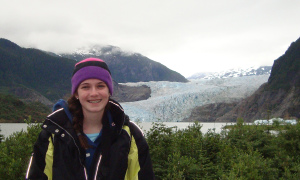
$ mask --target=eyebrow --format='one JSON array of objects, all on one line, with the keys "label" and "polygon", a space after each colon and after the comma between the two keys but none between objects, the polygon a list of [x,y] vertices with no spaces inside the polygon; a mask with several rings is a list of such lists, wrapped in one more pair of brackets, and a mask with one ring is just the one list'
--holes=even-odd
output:
[{"label": "eyebrow", "polygon": [[[92,84],[87,82],[86,83],[82,83],[78,86],[83,85],[88,85]],[[98,83],[95,84],[105,84],[105,82],[101,81],[98,82]]]},{"label": "eyebrow", "polygon": [[78,86],[80,87],[90,85],[87,83],[83,83]]}]

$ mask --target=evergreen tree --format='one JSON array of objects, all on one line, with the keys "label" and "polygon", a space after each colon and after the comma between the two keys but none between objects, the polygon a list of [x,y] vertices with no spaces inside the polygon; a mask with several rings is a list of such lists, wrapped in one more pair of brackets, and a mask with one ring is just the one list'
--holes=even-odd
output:
[{"label": "evergreen tree", "polygon": [[[0,136],[0,143],[3,141],[4,137],[1,133]],[[0,127],[0,134],[1,132],[1,125]]]}]

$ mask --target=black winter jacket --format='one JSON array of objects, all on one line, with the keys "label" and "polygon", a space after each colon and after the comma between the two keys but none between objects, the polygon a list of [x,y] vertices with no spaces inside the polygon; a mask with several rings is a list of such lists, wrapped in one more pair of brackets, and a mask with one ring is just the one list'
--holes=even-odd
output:
[{"label": "black winter jacket", "polygon": [[26,180],[42,180],[46,179],[61,180],[80,180],[125,179],[129,180],[134,179],[140,179],[145,180],[150,179],[154,179],[154,175],[149,153],[149,148],[141,130],[134,123],[130,121],[128,117],[124,112],[122,108],[117,102],[110,100],[110,110],[113,121],[113,127],[109,127],[109,123],[103,123],[101,142],[94,155],[91,168],[92,177],[87,177],[85,165],[85,150],[80,146],[80,142],[66,113],[62,108],[48,115],[42,126],[42,130],[34,147],[34,150],[28,168],[26,175]]}]

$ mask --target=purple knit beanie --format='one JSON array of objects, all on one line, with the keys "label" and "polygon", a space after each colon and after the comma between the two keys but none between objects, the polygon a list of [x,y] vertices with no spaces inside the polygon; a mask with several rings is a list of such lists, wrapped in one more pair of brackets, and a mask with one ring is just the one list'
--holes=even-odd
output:
[{"label": "purple knit beanie", "polygon": [[76,91],[81,82],[82,82],[87,79],[98,79],[106,83],[107,86],[111,95],[113,94],[113,84],[111,74],[107,65],[103,60],[95,58],[88,58],[81,61],[76,64],[74,69],[71,81],[72,85],[72,93],[73,95]]}]

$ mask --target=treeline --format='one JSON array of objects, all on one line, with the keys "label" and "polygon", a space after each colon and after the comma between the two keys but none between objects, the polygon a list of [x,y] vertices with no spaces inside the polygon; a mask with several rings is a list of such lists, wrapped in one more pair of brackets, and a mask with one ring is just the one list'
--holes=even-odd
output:
[{"label": "treeline", "polygon": [[0,92],[0,123],[15,123],[24,122],[24,118],[25,119],[30,115],[32,118],[33,122],[38,121],[36,122],[40,122],[44,121],[45,117],[51,112],[51,109],[48,107],[39,102],[34,102],[28,103],[28,104],[23,102],[17,98],[11,95],[1,94]]},{"label": "treeline", "polygon": [[203,135],[201,132],[201,125],[196,123],[183,130],[167,127],[160,123],[156,123],[153,127],[147,134],[147,138],[150,148],[156,179],[173,179],[177,180],[188,179],[253,179],[257,180],[262,179],[300,179],[300,124],[283,126],[276,122],[273,126],[247,125],[243,124],[241,119],[239,122],[228,130],[223,130],[222,133],[216,133],[212,130]]},{"label": "treeline", "polygon": [[[203,135],[201,132],[201,124],[196,123],[183,130],[179,130],[174,127],[167,127],[161,123],[154,123],[150,131],[145,134],[149,145],[156,179],[173,179],[178,180],[187,179],[253,179],[257,180],[262,179],[300,179],[300,124],[283,126],[276,123],[272,126],[255,126],[246,125],[240,120],[237,124],[231,127],[230,130],[225,130],[220,133],[216,133],[212,130]],[[14,179],[24,179],[25,174],[29,158],[31,154],[34,143],[40,130],[39,124],[30,124],[26,133],[22,131],[14,134],[7,138],[4,142],[0,143],[0,177],[7,180]]]},{"label": "treeline", "polygon": [[68,59],[52,55],[37,49],[27,48],[23,48],[12,42],[8,40],[0,38],[0,85],[1,89],[5,88],[20,87],[24,86],[30,89],[33,89],[52,101],[58,100],[60,98],[69,93],[71,86],[70,82],[73,69],[74,65],[77,62],[74,60]]}]

